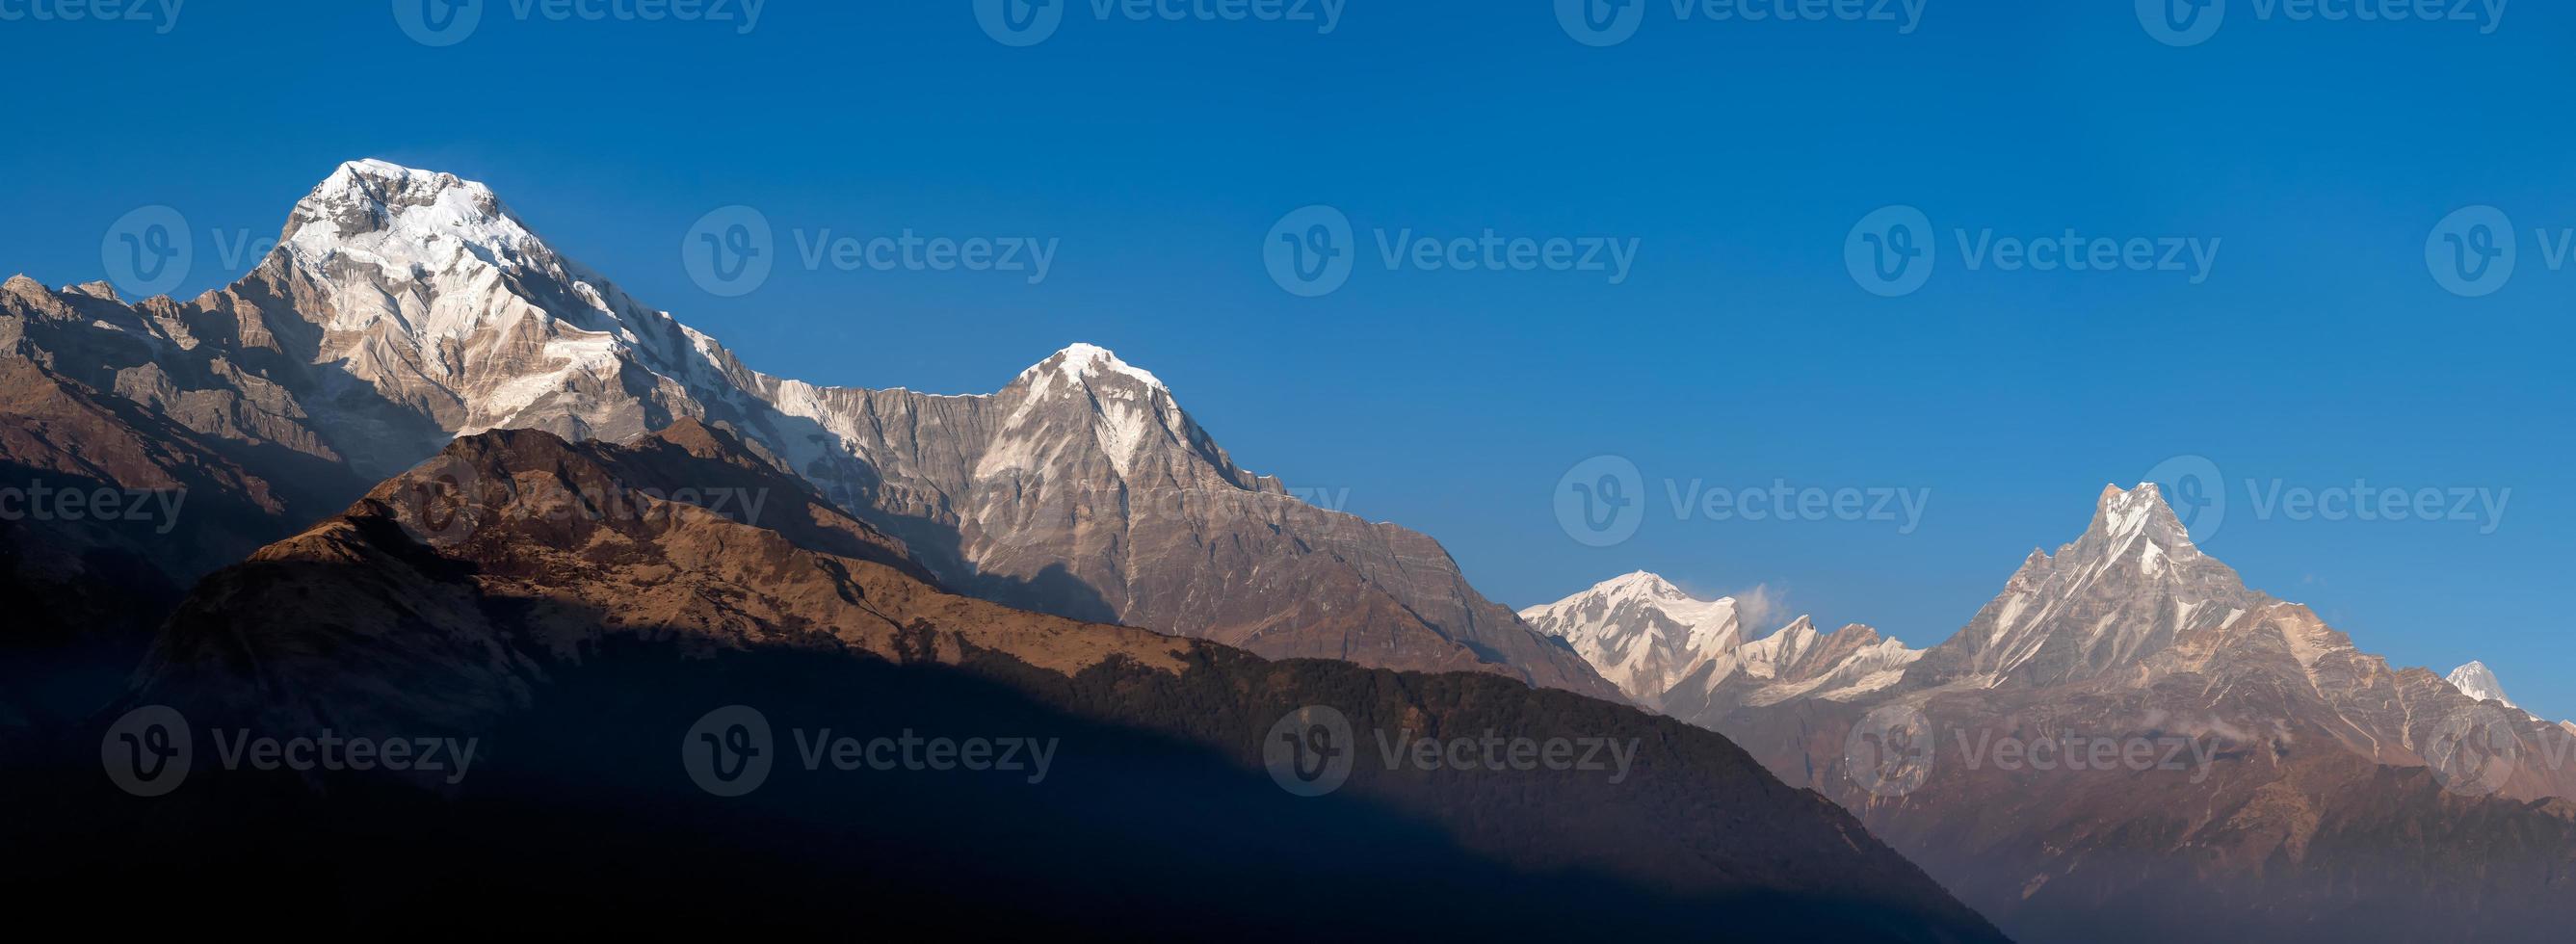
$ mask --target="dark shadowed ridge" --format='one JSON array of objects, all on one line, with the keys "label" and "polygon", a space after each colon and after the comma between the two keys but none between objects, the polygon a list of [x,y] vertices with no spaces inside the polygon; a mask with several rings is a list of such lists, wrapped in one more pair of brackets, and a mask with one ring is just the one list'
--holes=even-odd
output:
[{"label": "dark shadowed ridge", "polygon": [[[426,907],[525,905],[617,926],[868,926],[891,915],[964,927],[1258,939],[1650,934],[1741,940],[1995,941],[1996,932],[1820,795],[1783,784],[1723,737],[1622,706],[1481,673],[1407,674],[1318,660],[1269,661],[1214,643],[1010,610],[937,590],[906,565],[897,545],[714,428],[691,425],[621,446],[519,431],[468,437],[322,523],[205,580],[170,623],[130,703],[177,705],[201,731],[236,725],[268,734],[479,738],[482,755],[468,778],[201,772],[174,795],[146,804],[97,784],[97,740],[72,745],[59,774],[11,781],[87,787],[44,799],[67,814],[12,842],[12,884],[67,908],[89,900],[82,877],[141,858],[188,873],[183,898],[308,889],[325,921],[355,923]],[[996,774],[809,771],[797,763],[799,731],[856,735],[1023,736],[1059,739],[1054,768],[1041,784]],[[1619,784],[1605,772],[1391,770],[1377,759],[1376,734],[1635,739],[1634,766]],[[780,764],[757,794],[724,801],[697,790],[682,767],[683,734],[711,708],[756,706],[775,728]],[[1263,765],[1263,740],[1280,717],[1317,704],[1350,718],[1360,762],[1339,792],[1308,800],[1281,791]],[[768,489],[750,520],[663,497]]]}]

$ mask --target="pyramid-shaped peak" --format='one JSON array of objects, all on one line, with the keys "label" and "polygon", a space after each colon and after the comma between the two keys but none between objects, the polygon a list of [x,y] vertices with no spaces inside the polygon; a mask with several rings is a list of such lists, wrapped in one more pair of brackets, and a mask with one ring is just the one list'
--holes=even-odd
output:
[{"label": "pyramid-shaped peak", "polygon": [[2513,708],[2514,703],[2505,693],[2495,673],[2481,661],[2472,661],[2452,671],[2445,680],[2466,695],[2480,701],[2496,701]]},{"label": "pyramid-shaped peak", "polygon": [[553,253],[517,219],[486,185],[448,173],[412,168],[380,160],[366,159],[343,163],[294,207],[281,241],[281,250],[313,266],[343,258],[399,273],[417,267],[436,272],[462,256],[508,266],[528,257],[553,257]]},{"label": "pyramid-shaped peak", "polygon": [[1115,376],[1133,380],[1153,390],[1165,391],[1169,389],[1152,373],[1128,364],[1109,349],[1094,344],[1077,342],[1062,349],[1022,372],[1019,379],[1025,380],[1048,371],[1083,383],[1099,376]]},{"label": "pyramid-shaped peak", "polygon": [[2097,502],[2097,511],[2091,531],[2116,538],[2149,533],[2163,539],[2159,543],[2189,547],[2188,532],[2155,483],[2147,482],[2125,490],[2115,485],[2106,486]]}]

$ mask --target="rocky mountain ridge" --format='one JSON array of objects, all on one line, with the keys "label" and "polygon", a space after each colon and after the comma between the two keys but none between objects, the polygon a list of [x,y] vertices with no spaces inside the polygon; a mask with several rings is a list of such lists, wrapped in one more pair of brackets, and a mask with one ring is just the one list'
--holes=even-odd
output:
[{"label": "rocky mountain ridge", "polygon": [[1582,660],[1477,593],[1439,543],[1416,532],[1316,507],[1236,465],[1158,379],[1089,344],[1066,347],[992,395],[956,396],[822,386],[757,373],[716,342],[555,251],[482,183],[372,160],[345,163],[295,205],[277,247],[238,283],[184,302],[162,297],[126,304],[103,286],[53,292],[21,276],[0,289],[0,332],[23,358],[180,424],[265,481],[294,484],[287,521],[308,520],[436,452],[455,437],[498,428],[622,442],[689,418],[735,430],[910,549],[948,587],[1017,607],[1224,641],[1268,655],[1330,657],[1400,668],[1489,672],[1608,698],[1618,693]]}]

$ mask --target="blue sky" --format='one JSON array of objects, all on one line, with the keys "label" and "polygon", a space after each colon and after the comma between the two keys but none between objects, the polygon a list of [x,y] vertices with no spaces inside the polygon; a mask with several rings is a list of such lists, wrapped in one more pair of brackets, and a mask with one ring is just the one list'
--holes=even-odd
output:
[{"label": "blue sky", "polygon": [[[273,237],[291,203],[341,160],[370,155],[487,181],[554,244],[776,373],[829,383],[985,392],[1066,342],[1095,341],[1158,373],[1244,465],[1443,539],[1489,595],[1520,607],[1641,567],[1710,593],[1765,586],[1786,608],[1933,643],[1967,621],[2031,548],[2073,539],[2104,482],[2132,483],[2174,456],[2207,457],[2232,501],[2205,548],[2405,666],[2488,660],[2520,700],[2554,718],[2576,713],[2576,649],[2564,641],[2576,508],[2562,490],[2571,456],[2569,229],[2576,10],[2514,3],[2493,23],[2300,20],[2245,0],[2199,45],[2159,42],[2128,3],[1923,2],[1918,22],[1683,19],[1656,0],[1624,43],[1577,43],[1546,2],[1347,2],[1335,23],[1227,21],[1108,15],[1075,0],[1045,41],[1017,49],[986,35],[969,3],[764,3],[758,21],[632,20],[603,0],[560,14],[488,0],[470,34],[443,48],[412,41],[384,3],[195,4],[156,23],[0,16],[12,142],[0,150],[0,267],[61,284],[105,275],[100,241],[127,211],[160,204],[183,213],[197,249],[182,292],[219,285],[256,261],[233,244]],[[798,239],[921,235],[1053,240],[1052,269],[1035,285],[1022,273],[808,268]],[[1387,267],[1379,236],[1482,237],[1634,245],[1628,273]],[[1920,520],[1686,520],[1671,511],[1670,489],[1895,490],[1922,498]],[[776,233],[776,270],[747,295],[711,294],[680,265],[683,239],[711,209],[756,207]],[[1602,454],[1632,463],[1645,493],[1632,539],[1594,548],[1560,526],[1551,495],[1572,466]],[[1276,222],[1321,203],[1352,224],[1349,281],[1316,298],[1290,293],[1264,266]],[[2496,206],[2518,245],[2515,273],[2474,299],[2445,290],[2426,258],[2448,213]],[[1892,205],[1918,209],[1935,252],[1928,280],[1897,298],[1867,292],[1845,258],[1863,218]],[[1981,249],[2076,236],[2216,249],[2205,267],[2033,271]],[[2349,493],[2356,483],[2502,500],[2503,514],[2403,522],[2295,512],[2263,496]]]}]

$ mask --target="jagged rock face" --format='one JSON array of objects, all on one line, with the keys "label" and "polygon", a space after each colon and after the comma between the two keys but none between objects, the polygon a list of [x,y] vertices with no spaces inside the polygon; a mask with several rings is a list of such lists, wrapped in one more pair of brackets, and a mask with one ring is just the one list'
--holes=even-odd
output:
[{"label": "jagged rock face", "polygon": [[[2576,846],[2576,742],[2564,730],[2479,702],[2427,670],[2394,668],[2300,606],[2247,590],[2229,569],[2191,548],[2152,486],[2105,492],[2088,533],[2052,557],[2036,554],[1958,636],[1928,652],[1895,683],[1859,698],[1728,699],[1701,715],[1788,778],[1834,796],[2018,938],[2036,941],[2435,935],[2511,940],[2564,929],[2555,913]],[[1993,745],[2128,744],[2151,744],[2151,768],[2003,765]],[[1917,717],[1933,748],[1918,785],[1854,765],[1894,719]],[[2188,744],[2181,769],[2166,769],[2167,749]],[[2176,910],[2177,895],[2200,904]]]},{"label": "jagged rock face", "polygon": [[1805,616],[1771,636],[1748,642],[1735,599],[1697,600],[1655,574],[1638,572],[1608,581],[1558,602],[1522,611],[1532,625],[1562,638],[1638,703],[1693,722],[1710,723],[1733,708],[1805,697],[1850,700],[1892,685],[1922,653],[1857,623],[1827,636]]},{"label": "jagged rock face", "polygon": [[[1720,736],[1621,706],[1481,674],[1400,674],[1327,661],[1269,662],[1215,643],[1023,612],[942,592],[910,570],[904,548],[725,431],[686,421],[635,443],[568,442],[545,432],[499,431],[467,437],[328,520],[204,581],[168,626],[133,701],[174,706],[201,725],[240,724],[279,737],[478,736],[488,758],[471,779],[431,785],[446,795],[330,859],[365,855],[380,841],[415,841],[423,815],[473,828],[495,809],[539,817],[544,844],[597,857],[537,881],[589,890],[590,868],[621,876],[660,847],[623,832],[601,847],[557,838],[598,808],[637,802],[664,830],[695,823],[710,799],[690,794],[671,746],[689,717],[718,704],[766,705],[781,726],[852,700],[916,726],[1001,716],[1023,704],[1046,713],[1039,734],[1062,734],[1058,781],[981,795],[959,810],[923,774],[860,774],[802,804],[790,773],[750,798],[768,818],[725,843],[778,848],[799,875],[814,869],[843,889],[818,901],[876,903],[885,870],[1011,890],[1014,903],[1071,888],[1097,914],[1095,884],[1151,883],[1187,914],[1198,900],[1270,900],[1283,884],[1301,889],[1296,907],[1360,900],[1411,912],[1425,892],[1472,904],[1470,922],[1495,909],[1520,921],[1671,933],[1711,926],[1851,939],[1984,942],[2001,938],[1829,803],[1783,784]],[[1378,761],[1368,734],[1349,746],[1368,755],[1336,798],[1304,806],[1261,775],[1264,741],[1280,714],[1308,705],[1336,705],[1358,730],[1636,737],[1636,777],[1619,785],[1516,768],[1434,772]],[[967,865],[886,851],[929,821],[925,842],[994,818],[1036,825],[1003,855],[979,846]],[[1085,868],[1039,866],[1060,831],[1115,833],[1118,847],[1074,848]],[[338,825],[381,794],[378,780],[331,779]],[[477,883],[520,892],[510,856],[483,850]],[[658,495],[763,494],[742,516]],[[742,702],[702,685],[747,670]],[[196,831],[143,836],[160,857]],[[1116,916],[1130,930],[1162,927],[1156,914]],[[1329,865],[1294,857],[1317,842],[1334,851]],[[1579,892],[1590,908],[1569,910],[1549,892]],[[800,748],[779,731],[782,770]],[[1386,906],[1386,882],[1409,889]],[[155,827],[186,817],[165,807]]]},{"label": "jagged rock face", "polygon": [[2098,502],[2094,522],[2081,539],[2060,548],[2054,557],[2035,550],[1999,596],[1951,640],[1933,648],[1912,671],[1919,685],[2016,685],[2043,686],[2084,680],[2125,668],[2186,634],[2222,626],[2268,599],[2245,588],[2233,570],[2199,551],[2152,483],[2133,490],[2106,489]]},{"label": "jagged rock face", "polygon": [[1540,631],[1563,639],[1616,686],[1641,705],[1654,706],[1680,680],[1709,661],[1743,644],[1744,636],[1736,599],[1698,600],[1659,576],[1641,571],[1607,581],[1558,602],[1524,610],[1520,615]]},{"label": "jagged rock face", "polygon": [[296,206],[275,250],[242,282],[182,304],[161,298],[126,307],[104,289],[52,293],[19,278],[0,294],[0,330],[39,337],[46,362],[259,459],[252,470],[297,483],[317,513],[432,455],[454,436],[507,427],[621,442],[689,417],[741,432],[884,531],[898,535],[947,586],[1017,606],[1225,641],[1268,655],[1343,658],[1386,667],[1488,671],[1607,698],[1617,693],[1585,663],[1473,591],[1439,544],[1417,533],[1316,508],[1236,466],[1156,380],[1094,347],[1070,347],[991,396],[951,397],[813,385],[754,373],[721,346],[552,250],[481,183],[363,160],[344,165]]},{"label": "jagged rock face", "polygon": [[1665,700],[1667,711],[1687,720],[1714,718],[1738,706],[1763,706],[1805,697],[1842,702],[1863,698],[1896,684],[1905,670],[1924,654],[1895,639],[1883,637],[1870,627],[1853,623],[1828,635],[1818,631],[1810,618],[1802,616],[1779,632],[1735,649],[1678,683]]},{"label": "jagged rock face", "polygon": [[1242,470],[1182,408],[1161,381],[1094,346],[1076,345],[1031,368],[991,397],[940,397],[905,391],[817,391],[809,410],[848,453],[789,446],[810,479],[910,542],[926,564],[954,587],[1014,606],[1216,640],[1276,658],[1333,658],[1397,669],[1502,671],[1533,683],[1615,698],[1618,694],[1573,652],[1550,642],[1471,588],[1443,547],[1419,533],[1315,507],[1293,497],[1279,481]]},{"label": "jagged rock face", "polygon": [[[238,559],[286,527],[286,508],[272,484],[229,458],[218,444],[135,404],[49,371],[33,358],[0,358],[0,609],[9,614],[0,634],[0,713],[0,728],[76,718],[121,689],[155,627],[195,578]],[[17,324],[0,314],[0,327]]]}]

